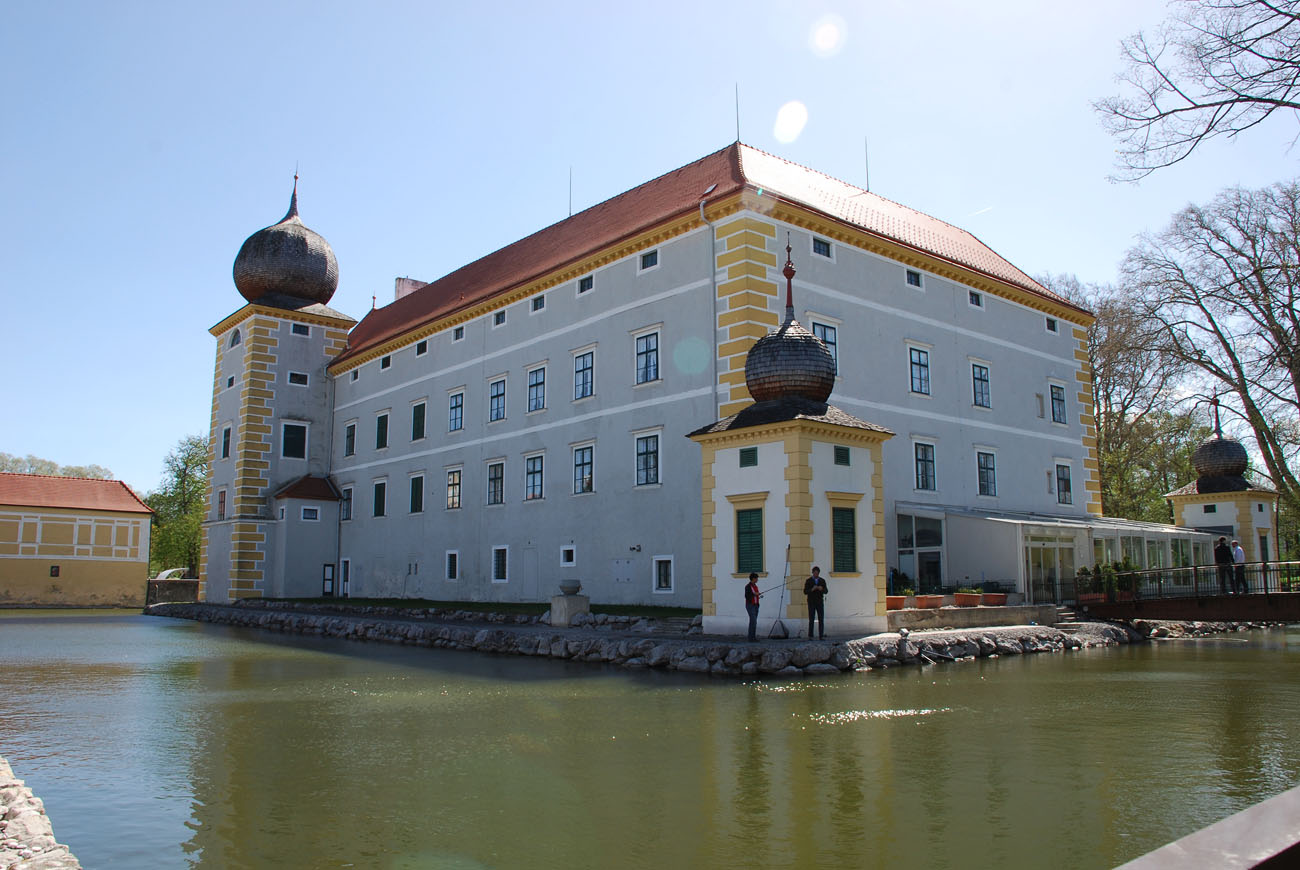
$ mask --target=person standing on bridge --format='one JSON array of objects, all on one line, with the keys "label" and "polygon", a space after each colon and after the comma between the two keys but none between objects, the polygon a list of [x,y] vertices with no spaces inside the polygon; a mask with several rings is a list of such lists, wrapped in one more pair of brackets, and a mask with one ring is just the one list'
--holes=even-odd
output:
[{"label": "person standing on bridge", "polygon": [[1233,580],[1233,594],[1246,594],[1247,590],[1245,571],[1246,556],[1238,540],[1233,540],[1231,545],[1234,571]]},{"label": "person standing on bridge", "polygon": [[1214,548],[1214,557],[1222,595],[1228,594],[1231,580],[1233,565],[1233,557],[1232,550],[1227,541],[1226,537],[1221,536]]}]

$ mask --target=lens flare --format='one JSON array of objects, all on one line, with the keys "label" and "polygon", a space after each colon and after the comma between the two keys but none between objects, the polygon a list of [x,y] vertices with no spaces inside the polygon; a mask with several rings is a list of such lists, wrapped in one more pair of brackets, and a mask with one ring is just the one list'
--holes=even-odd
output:
[{"label": "lens flare", "polygon": [[845,21],[837,15],[829,14],[823,16],[813,23],[809,36],[809,45],[814,54],[820,57],[830,57],[836,54],[842,49],[845,38]]},{"label": "lens flare", "polygon": [[788,144],[796,140],[802,132],[808,120],[808,110],[802,102],[796,100],[788,102],[779,109],[773,131],[775,139],[784,144]]}]

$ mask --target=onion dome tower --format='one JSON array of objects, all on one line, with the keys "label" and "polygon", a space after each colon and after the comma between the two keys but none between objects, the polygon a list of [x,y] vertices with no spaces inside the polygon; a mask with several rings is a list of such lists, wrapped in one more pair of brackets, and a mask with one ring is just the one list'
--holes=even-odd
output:
[{"label": "onion dome tower", "polygon": [[298,213],[295,175],[294,187],[288,212],[282,220],[249,236],[240,249],[233,265],[233,276],[236,287],[247,301],[256,302],[268,296],[286,296],[324,305],[329,302],[338,285],[338,266],[333,250],[323,237],[303,224]]},{"label": "onion dome tower", "polygon": [[1248,466],[1248,455],[1244,446],[1236,439],[1224,437],[1220,423],[1217,397],[1212,402],[1215,418],[1215,436],[1205,441],[1197,447],[1192,456],[1192,462],[1198,476],[1196,483],[1198,493],[1245,491],[1250,487],[1244,476]]},{"label": "onion dome tower", "polygon": [[787,243],[787,259],[783,272],[787,282],[787,295],[784,321],[778,329],[760,339],[750,348],[746,360],[745,371],[748,390],[756,403],[786,398],[801,398],[820,403],[825,403],[832,391],[835,379],[835,362],[827,346],[795,320],[792,289],[792,279],[796,273],[791,258],[791,246]]}]

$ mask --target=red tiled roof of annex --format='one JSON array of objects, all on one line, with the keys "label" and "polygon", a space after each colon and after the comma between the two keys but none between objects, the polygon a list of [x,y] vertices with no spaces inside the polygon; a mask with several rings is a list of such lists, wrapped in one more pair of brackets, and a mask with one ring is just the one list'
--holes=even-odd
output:
[{"label": "red tiled roof of annex", "polygon": [[340,501],[341,497],[333,482],[327,477],[305,475],[286,485],[272,495],[277,499],[286,498],[307,500],[330,501]]},{"label": "red tiled roof of annex", "polygon": [[1020,288],[1058,304],[1083,312],[1079,307],[1041,285],[964,230],[824,174],[737,142],[543,229],[460,268],[418,290],[383,307],[370,311],[350,333],[347,349],[335,361],[342,362],[413,329],[500,295],[622,240],[698,209],[702,197],[712,202],[747,188],[803,205],[872,234],[959,265]]},{"label": "red tiled roof of annex", "polygon": [[154,513],[123,481],[11,473],[0,473],[0,505],[92,510],[137,513]]}]

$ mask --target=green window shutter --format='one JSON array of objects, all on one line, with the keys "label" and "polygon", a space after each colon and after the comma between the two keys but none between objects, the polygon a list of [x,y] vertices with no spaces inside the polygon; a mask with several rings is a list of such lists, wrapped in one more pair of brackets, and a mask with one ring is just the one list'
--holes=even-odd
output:
[{"label": "green window shutter", "polygon": [[855,510],[851,508],[832,508],[833,554],[833,571],[839,573],[853,573],[857,572],[856,559],[856,533]]},{"label": "green window shutter", "polygon": [[763,510],[759,508],[755,509],[737,510],[736,515],[737,573],[763,572]]},{"label": "green window shutter", "polygon": [[757,447],[746,447],[739,450],[739,467],[751,467],[758,465]]},{"label": "green window shutter", "polygon": [[847,446],[836,445],[834,448],[834,464],[845,466],[850,466],[850,452]]}]

